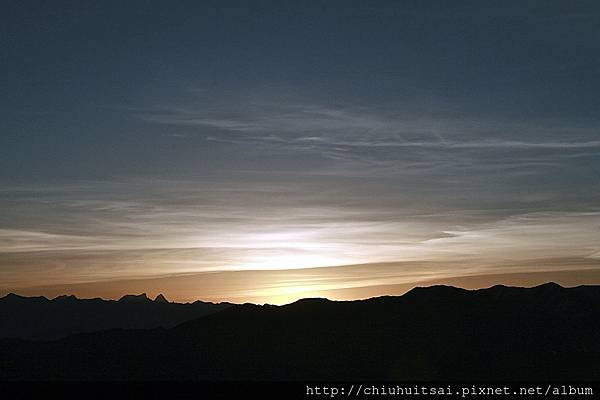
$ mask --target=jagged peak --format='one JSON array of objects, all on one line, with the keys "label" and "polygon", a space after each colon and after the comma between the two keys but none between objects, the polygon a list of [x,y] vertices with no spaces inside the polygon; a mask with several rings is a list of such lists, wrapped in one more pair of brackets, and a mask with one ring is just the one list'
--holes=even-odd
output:
[{"label": "jagged peak", "polygon": [[164,303],[168,303],[169,302],[162,293],[160,294],[158,294],[154,300],[154,302]]}]

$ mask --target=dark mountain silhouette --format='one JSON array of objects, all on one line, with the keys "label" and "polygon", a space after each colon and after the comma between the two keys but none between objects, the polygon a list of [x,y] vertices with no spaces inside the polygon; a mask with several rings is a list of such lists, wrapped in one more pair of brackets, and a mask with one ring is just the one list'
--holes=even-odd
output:
[{"label": "dark mountain silhouette", "polygon": [[0,341],[0,379],[119,380],[352,380],[460,380],[464,381],[491,380],[600,380],[600,287],[588,286],[567,289],[551,283],[529,289],[499,286],[473,291],[441,286],[415,289],[400,297],[380,297],[362,301],[338,302],[321,299],[306,299],[284,306],[235,305],[216,313],[183,323],[171,329],[117,330],[75,335],[55,341],[41,342],[5,339]]},{"label": "dark mountain silhouette", "polygon": [[231,305],[227,303],[214,304],[199,301],[187,304],[169,303],[161,293],[153,302],[145,293],[140,295],[126,295],[117,301],[98,299],[79,299],[74,296],[60,296],[52,300],[42,297],[24,297],[14,294],[10,294],[0,299],[0,337],[35,339],[52,339],[83,332],[90,332],[115,328],[145,328],[172,327],[182,322],[222,310]]},{"label": "dark mountain silhouette", "polygon": [[164,303],[168,303],[168,301],[164,296],[163,294],[158,294],[154,300],[156,302]]},{"label": "dark mountain silhouette", "polygon": [[137,295],[133,295],[131,294],[125,295],[118,300],[119,302],[123,302],[134,303],[132,302],[144,303],[150,301],[146,293],[144,293]]}]

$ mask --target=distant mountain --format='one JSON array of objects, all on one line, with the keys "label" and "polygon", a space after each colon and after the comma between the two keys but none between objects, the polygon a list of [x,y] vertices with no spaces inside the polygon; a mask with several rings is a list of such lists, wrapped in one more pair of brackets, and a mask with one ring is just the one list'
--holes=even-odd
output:
[{"label": "distant mountain", "polygon": [[154,300],[154,302],[167,303],[168,303],[168,300],[165,298],[163,294],[158,294]]},{"label": "distant mountain", "polygon": [[586,286],[565,289],[554,283],[527,289],[499,286],[473,291],[441,286],[415,289],[400,297],[382,297],[361,301],[337,302],[324,299],[306,299],[284,306],[235,305],[216,313],[183,323],[171,329],[117,330],[75,335],[55,341],[35,342],[20,340],[0,340],[0,379],[117,380],[273,380],[345,381],[460,380],[464,381],[503,380],[600,380],[600,287]]},{"label": "distant mountain", "polygon": [[187,304],[171,303],[161,294],[152,302],[145,293],[138,295],[126,295],[117,301],[98,299],[79,299],[74,296],[60,296],[52,300],[42,297],[25,297],[14,294],[10,294],[0,299],[0,338],[6,337],[32,339],[54,339],[77,333],[88,332],[117,328],[142,329],[163,327],[169,328],[185,321],[220,311],[231,305],[227,303],[214,304],[199,301]]}]

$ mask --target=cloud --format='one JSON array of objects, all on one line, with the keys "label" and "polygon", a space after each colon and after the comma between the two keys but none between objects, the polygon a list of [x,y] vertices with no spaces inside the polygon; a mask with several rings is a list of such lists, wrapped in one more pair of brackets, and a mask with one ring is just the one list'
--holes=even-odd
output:
[{"label": "cloud", "polygon": [[[243,270],[300,269],[370,263],[445,263],[464,272],[488,273],[502,263],[534,265],[534,260],[566,258],[591,260],[598,257],[597,235],[599,187],[594,167],[600,147],[595,126],[526,122],[490,121],[471,115],[458,116],[443,112],[436,116],[387,106],[325,106],[291,99],[250,101],[243,101],[156,108],[136,115],[166,131],[185,126],[185,140],[205,137],[209,154],[198,151],[198,173],[187,179],[144,177],[110,181],[4,187],[0,191],[0,230],[1,278],[11,284],[68,280],[73,282]],[[212,175],[202,170],[212,157],[224,159],[225,167]],[[247,168],[240,160],[251,160],[254,170]],[[214,142],[221,142],[227,151],[215,147]]]},{"label": "cloud", "polygon": [[483,173],[491,166],[512,173],[519,169],[527,168],[529,173],[545,174],[549,169],[564,167],[577,158],[593,158],[600,154],[600,142],[597,138],[598,127],[550,120],[525,122],[489,120],[470,114],[459,115],[441,112],[435,115],[391,106],[340,106],[335,108],[287,99],[277,102],[266,99],[249,99],[229,103],[222,101],[210,106],[203,102],[199,105],[158,107],[136,115],[146,121],[169,126],[182,126],[187,128],[187,134],[196,133],[208,141],[244,147],[246,152],[262,154],[284,153],[290,156],[315,155],[332,162],[327,168],[331,173],[362,174],[387,174],[410,170],[427,175],[427,171],[444,171],[451,173],[466,168]]},{"label": "cloud", "polygon": [[81,249],[98,246],[99,238],[89,237],[84,237],[36,231],[30,231],[14,229],[0,229],[0,253],[23,252],[53,250],[51,251]]},{"label": "cloud", "polygon": [[[362,188],[351,190],[299,182],[291,188],[284,184],[249,182],[198,184],[186,181],[157,184],[151,181],[131,181],[126,184],[99,182],[85,190],[64,191],[62,196],[45,189],[35,194],[28,192],[15,201],[30,213],[41,216],[32,226],[11,217],[12,226],[0,230],[0,267],[4,281],[13,285],[67,281],[76,282],[218,271],[299,269],[369,263],[445,263],[461,270],[456,272],[490,273],[505,263],[534,265],[532,261],[563,258],[594,259],[600,251],[597,241],[600,211],[532,211],[475,209],[436,209],[433,213],[424,211],[425,204],[373,197]],[[405,271],[389,271],[399,276],[409,273]]]}]

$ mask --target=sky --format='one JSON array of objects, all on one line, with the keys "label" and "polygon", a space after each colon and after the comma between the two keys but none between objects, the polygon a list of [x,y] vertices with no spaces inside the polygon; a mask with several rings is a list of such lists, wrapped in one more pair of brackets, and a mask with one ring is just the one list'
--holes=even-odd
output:
[{"label": "sky", "polygon": [[226,1],[131,2],[25,1],[5,5],[0,20],[0,292],[51,296],[73,293],[83,297],[117,298],[126,293],[165,293],[169,299],[283,303],[310,296],[348,299],[400,293],[413,286],[441,282],[477,288],[502,283],[529,285],[552,279],[564,284],[600,283],[600,109],[600,5],[594,1],[365,1],[256,2]]}]

